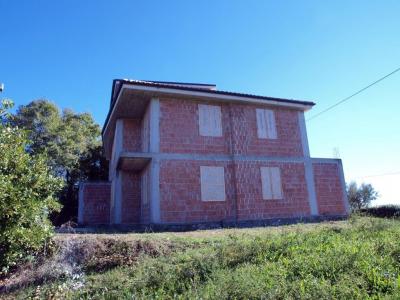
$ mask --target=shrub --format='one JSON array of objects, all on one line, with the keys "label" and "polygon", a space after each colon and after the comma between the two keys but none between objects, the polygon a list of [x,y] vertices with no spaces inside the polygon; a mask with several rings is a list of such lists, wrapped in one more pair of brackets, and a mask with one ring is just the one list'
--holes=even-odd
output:
[{"label": "shrub", "polygon": [[375,190],[371,184],[362,183],[359,187],[355,181],[349,183],[346,188],[347,195],[349,202],[352,211],[358,211],[369,206],[371,202],[375,200],[379,197],[379,193]]},{"label": "shrub", "polygon": [[26,149],[28,142],[25,134],[22,130],[10,126],[6,119],[4,106],[0,105],[0,114],[2,114],[2,121],[0,125],[0,241],[0,275],[6,274],[11,268],[35,255],[43,247],[50,237],[52,232],[52,226],[48,219],[49,213],[58,210],[60,206],[53,196],[62,186],[61,181],[50,175],[50,171],[46,164],[45,157],[41,155],[32,156],[27,153]]},{"label": "shrub", "polygon": [[368,215],[383,218],[400,218],[400,206],[398,205],[383,205],[381,206],[371,207],[363,209],[360,212]]}]

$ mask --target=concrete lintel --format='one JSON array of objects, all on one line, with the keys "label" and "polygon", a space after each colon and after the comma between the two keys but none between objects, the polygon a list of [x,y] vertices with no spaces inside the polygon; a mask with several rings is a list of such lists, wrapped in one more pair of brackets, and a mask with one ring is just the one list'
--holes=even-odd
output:
[{"label": "concrete lintel", "polygon": [[306,160],[302,157],[278,157],[268,156],[246,155],[219,155],[197,154],[191,154],[169,153],[156,153],[148,152],[150,153],[136,152],[122,152],[120,156],[122,157],[131,158],[137,157],[140,158],[156,158],[162,160],[164,159],[169,160],[199,160],[222,161],[230,161],[234,160],[239,161],[263,161],[286,162],[302,163]]},{"label": "concrete lintel", "polygon": [[341,159],[325,158],[311,158],[313,164],[314,163],[319,163],[336,164],[341,164]]}]

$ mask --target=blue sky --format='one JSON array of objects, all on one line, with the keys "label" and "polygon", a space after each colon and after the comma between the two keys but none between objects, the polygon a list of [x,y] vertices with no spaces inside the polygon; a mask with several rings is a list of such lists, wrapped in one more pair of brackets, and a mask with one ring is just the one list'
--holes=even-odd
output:
[{"label": "blue sky", "polygon": [[[0,82],[4,82],[6,88],[2,96],[11,98],[19,105],[41,97],[50,99],[60,106],[91,113],[102,126],[107,113],[112,79],[119,78],[215,83],[219,89],[316,101],[317,105],[306,115],[311,116],[400,66],[400,1],[172,1],[22,1],[0,0]],[[382,195],[378,203],[400,203],[396,186],[400,181],[400,72],[335,109],[307,123],[311,152],[314,157],[334,157],[338,153],[343,160],[346,179],[371,182]],[[369,176],[398,172],[394,175]]]}]

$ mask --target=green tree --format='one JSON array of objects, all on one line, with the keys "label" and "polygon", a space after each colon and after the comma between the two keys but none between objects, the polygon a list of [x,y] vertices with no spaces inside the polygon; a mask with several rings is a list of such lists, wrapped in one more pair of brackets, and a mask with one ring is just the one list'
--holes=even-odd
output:
[{"label": "green tree", "polygon": [[349,202],[350,205],[353,211],[356,211],[369,206],[372,201],[376,200],[379,196],[378,192],[373,188],[371,184],[368,184],[362,183],[359,187],[356,182],[352,181],[347,187],[347,194]]},{"label": "green tree", "polygon": [[12,102],[4,102],[0,106],[0,116],[2,121],[0,125],[0,239],[0,275],[6,274],[12,267],[38,252],[51,236],[53,228],[48,218],[51,212],[59,210],[60,206],[54,195],[62,188],[62,181],[53,175],[46,163],[46,158],[44,154],[31,155],[26,151],[29,144],[24,131],[10,124],[6,109],[12,107]]},{"label": "green tree", "polygon": [[78,204],[77,195],[78,182],[82,180],[92,180],[105,179],[107,172],[107,165],[105,161],[102,157],[102,152],[99,125],[95,123],[91,115],[87,113],[78,114],[73,112],[72,110],[66,109],[61,112],[55,104],[47,100],[41,99],[32,102],[25,106],[20,106],[13,118],[14,124],[25,129],[29,132],[29,138],[31,142],[28,147],[29,152],[33,154],[42,153],[46,154],[48,158],[48,164],[52,169],[55,175],[63,178],[66,183],[65,187],[59,196],[61,202],[64,206],[62,212],[52,219],[59,224],[76,217]]}]

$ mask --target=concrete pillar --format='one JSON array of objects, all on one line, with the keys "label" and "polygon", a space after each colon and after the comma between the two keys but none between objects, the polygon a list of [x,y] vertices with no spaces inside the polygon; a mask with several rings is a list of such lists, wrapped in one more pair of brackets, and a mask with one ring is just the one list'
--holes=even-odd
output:
[{"label": "concrete pillar", "polygon": [[305,161],[305,174],[307,187],[309,198],[309,203],[310,207],[311,215],[315,216],[319,216],[318,207],[316,194],[315,187],[314,174],[313,170],[312,161],[310,157],[310,153],[309,148],[307,133],[305,121],[304,112],[300,111],[298,114],[299,125],[302,145],[303,149],[303,153]]},{"label": "concrete pillar", "polygon": [[[153,155],[150,165],[149,175],[150,195],[150,219],[151,223],[160,223],[160,194],[159,185],[160,181],[159,177],[160,165],[160,160]],[[151,153],[158,154],[160,151],[160,134],[159,130],[160,126],[160,101],[156,98],[152,98],[149,106],[150,112],[149,118],[150,128],[150,144],[149,149]]]},{"label": "concrete pillar", "polygon": [[78,224],[83,224],[84,222],[84,183],[81,182],[79,185],[78,204],[79,202],[78,211]]},{"label": "concrete pillar", "polygon": [[121,222],[122,193],[122,172],[117,170],[118,161],[120,156],[120,154],[123,150],[123,119],[118,119],[116,122],[113,145],[112,150],[112,154],[110,163],[109,178],[112,183],[111,186],[111,192],[110,215],[110,223],[115,224],[120,224]]}]

